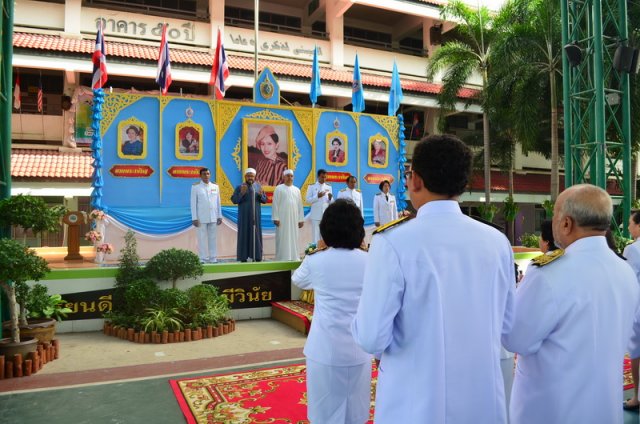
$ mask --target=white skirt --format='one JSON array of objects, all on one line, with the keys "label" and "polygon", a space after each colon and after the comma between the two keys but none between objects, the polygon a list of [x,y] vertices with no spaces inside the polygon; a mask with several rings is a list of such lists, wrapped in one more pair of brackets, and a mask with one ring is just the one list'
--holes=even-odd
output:
[{"label": "white skirt", "polygon": [[313,424],[336,424],[340,423],[351,424],[365,424],[369,418],[371,391],[371,362],[353,366],[332,366],[319,363],[307,358],[306,362],[307,368],[307,377],[308,419]]}]

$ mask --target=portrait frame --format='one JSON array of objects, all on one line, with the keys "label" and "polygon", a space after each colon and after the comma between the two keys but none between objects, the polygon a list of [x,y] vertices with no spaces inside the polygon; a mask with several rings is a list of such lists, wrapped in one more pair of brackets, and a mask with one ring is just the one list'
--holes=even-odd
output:
[{"label": "portrait frame", "polygon": [[270,177],[262,174],[257,164],[264,158],[264,152],[261,147],[256,145],[256,138],[262,130],[269,131],[273,130],[278,137],[278,141],[276,149],[276,155],[286,162],[286,168],[291,170],[291,158],[293,151],[293,141],[292,122],[283,120],[258,119],[250,118],[242,118],[243,129],[242,144],[242,173],[247,168],[253,168],[257,170],[256,181],[266,189],[274,187],[283,182],[282,175],[276,176],[277,180],[275,184],[268,184],[263,182]]},{"label": "portrait frame", "polygon": [[[390,142],[388,138],[379,133],[378,133],[370,137],[369,138],[367,154],[368,158],[368,165],[373,168],[387,168],[388,166],[389,150]],[[384,143],[384,159],[383,163],[379,163],[382,161],[381,155],[376,155],[375,152],[374,143],[379,141]]]},{"label": "portrait frame", "polygon": [[[118,134],[117,153],[119,158],[131,160],[141,160],[146,158],[148,150],[147,143],[147,136],[148,132],[146,123],[134,117],[131,117],[118,123]],[[124,143],[129,139],[128,130],[132,127],[138,132],[137,137],[142,144],[141,154],[138,155],[134,154],[128,154],[123,152]]]},{"label": "portrait frame", "polygon": [[[191,161],[194,160],[201,160],[203,156],[203,136],[204,134],[202,126],[189,119],[176,125],[175,130],[175,154],[178,159]],[[197,151],[195,152],[188,150],[193,148],[193,143],[189,146],[186,145],[190,142],[187,138],[187,133],[191,133],[197,145]]]},{"label": "portrait frame", "polygon": [[[337,130],[327,133],[326,138],[326,163],[331,166],[340,167],[346,166],[348,163],[348,136],[345,134]],[[334,160],[334,156],[332,152],[333,143],[334,139],[338,139],[341,143],[341,149],[344,153],[342,161],[338,160]]]}]

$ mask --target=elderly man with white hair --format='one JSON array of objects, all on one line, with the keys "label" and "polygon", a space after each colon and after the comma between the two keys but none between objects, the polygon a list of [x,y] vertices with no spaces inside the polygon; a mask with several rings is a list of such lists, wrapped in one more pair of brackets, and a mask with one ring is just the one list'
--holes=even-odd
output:
[{"label": "elderly man with white hair", "polygon": [[258,262],[262,260],[262,243],[261,220],[261,204],[267,202],[267,198],[261,186],[255,182],[256,170],[248,167],[245,171],[245,182],[236,187],[230,201],[238,205],[238,219],[237,260],[241,262],[246,262],[250,258],[254,261]]},{"label": "elderly man with white hair", "polygon": [[510,406],[510,419],[512,424],[539,423],[623,423],[623,413],[620,403],[623,397],[623,382],[622,365],[640,295],[637,279],[631,267],[608,247],[605,234],[611,223],[612,201],[605,191],[592,185],[583,184],[573,186],[561,193],[555,204],[552,224],[555,243],[565,251],[551,256],[543,255],[530,266],[516,293],[514,322],[509,332],[503,334],[502,342],[509,351],[519,353]]},{"label": "elderly man with white hair", "polygon": [[276,260],[281,261],[294,261],[299,259],[298,234],[298,229],[303,227],[304,215],[300,189],[293,185],[294,175],[292,169],[288,169],[283,172],[284,183],[277,186],[274,192],[272,204],[272,217],[276,230]]}]

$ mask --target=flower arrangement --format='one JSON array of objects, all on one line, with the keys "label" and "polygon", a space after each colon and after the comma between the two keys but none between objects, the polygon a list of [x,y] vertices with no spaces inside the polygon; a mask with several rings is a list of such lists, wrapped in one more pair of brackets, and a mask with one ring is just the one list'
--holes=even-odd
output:
[{"label": "flower arrangement", "polygon": [[113,245],[109,243],[102,243],[96,247],[96,251],[98,252],[102,252],[106,254],[111,254],[113,251]]},{"label": "flower arrangement", "polygon": [[105,213],[101,210],[95,209],[91,211],[89,215],[89,218],[95,220],[104,220],[105,218]]},{"label": "flower arrangement", "polygon": [[97,242],[102,240],[102,235],[99,231],[91,230],[85,234],[85,240],[89,241],[95,244]]},{"label": "flower arrangement", "polygon": [[309,243],[309,244],[305,250],[304,252],[306,256],[307,255],[313,251],[317,248],[317,245],[314,243]]}]

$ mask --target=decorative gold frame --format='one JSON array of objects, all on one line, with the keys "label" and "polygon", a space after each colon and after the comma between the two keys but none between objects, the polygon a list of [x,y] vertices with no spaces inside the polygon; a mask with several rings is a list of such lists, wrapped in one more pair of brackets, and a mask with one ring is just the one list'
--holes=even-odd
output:
[{"label": "decorative gold frame", "polygon": [[[118,123],[118,136],[117,153],[119,158],[134,160],[141,160],[147,158],[147,133],[147,124],[139,120],[134,117],[132,117]],[[123,137],[126,132],[126,129],[130,126],[136,126],[142,133],[141,141],[143,145],[142,148],[142,153],[139,155],[127,155],[122,152],[122,147],[125,141]]]},{"label": "decorative gold frame", "polygon": [[[326,150],[325,157],[327,164],[333,166],[338,167],[342,167],[348,165],[348,136],[345,134],[337,130],[327,133],[326,138]],[[333,162],[330,158],[330,152],[332,145],[332,139],[337,138],[343,142],[342,146],[344,153],[344,162]]]},{"label": "decorative gold frame", "polygon": [[[242,173],[249,166],[248,161],[249,133],[249,127],[252,125],[257,125],[261,126],[270,125],[275,128],[280,128],[284,127],[287,137],[286,143],[287,149],[287,168],[291,169],[292,160],[292,154],[294,149],[292,125],[292,121],[282,120],[259,119],[251,118],[243,118],[242,121],[243,130],[242,143]],[[264,186],[265,191],[274,186]]]},{"label": "decorative gold frame", "polygon": [[[192,120],[189,119],[180,123],[176,124],[175,131],[175,152],[176,158],[183,160],[198,160],[202,159],[203,155],[204,144],[203,135],[203,127]],[[180,151],[181,141],[180,132],[186,128],[191,128],[197,132],[198,134],[199,149],[197,154],[192,154],[184,153]]]},{"label": "decorative gold frame", "polygon": [[[389,160],[389,152],[390,142],[388,138],[379,133],[378,133],[370,137],[369,138],[367,153],[368,159],[368,165],[373,168],[387,168]],[[384,164],[373,163],[371,152],[372,153],[373,143],[378,140],[385,142],[385,159]]]}]

